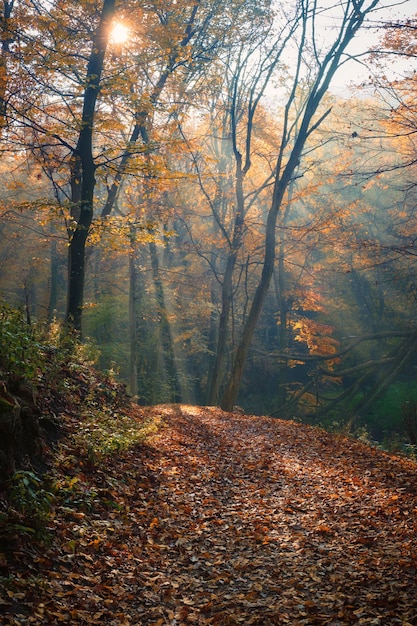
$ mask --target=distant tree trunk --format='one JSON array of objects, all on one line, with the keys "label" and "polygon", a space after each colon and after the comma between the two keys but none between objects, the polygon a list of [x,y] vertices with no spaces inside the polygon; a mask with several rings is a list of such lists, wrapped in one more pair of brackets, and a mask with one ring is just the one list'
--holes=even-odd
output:
[{"label": "distant tree trunk", "polygon": [[[100,22],[94,37],[86,74],[86,87],[84,93],[82,117],[77,145],[74,152],[73,165],[73,171],[71,177],[73,198],[72,202],[78,216],[76,225],[70,239],[68,265],[69,278],[68,283],[68,296],[66,320],[81,336],[82,325],[82,312],[84,293],[86,254],[85,256],[86,243],[93,217],[93,204],[95,184],[95,167],[93,153],[93,133],[96,107],[108,38],[109,27],[115,11],[115,0],[104,0],[100,18]],[[74,172],[80,176],[74,176]]]},{"label": "distant tree trunk", "polygon": [[[211,294],[211,299],[210,299],[212,307],[210,314],[209,323],[207,344],[208,356],[208,365],[207,369],[208,373],[206,391],[206,404],[210,405],[211,403],[210,394],[213,383],[213,377],[216,358],[216,349],[217,327],[217,312],[215,311],[216,303],[216,296],[214,287],[212,285]],[[212,253],[212,263],[215,264],[214,256]]]},{"label": "distant tree trunk", "polygon": [[[200,177],[200,185],[203,192],[209,200],[213,217],[213,233],[220,229],[227,244],[229,253],[226,261],[223,278],[221,282],[221,303],[220,315],[214,310],[217,290],[212,287],[211,300],[214,306],[210,316],[210,324],[208,338],[208,348],[210,355],[208,365],[208,371],[206,392],[208,405],[216,405],[219,400],[221,382],[224,377],[230,314],[233,294],[233,272],[236,260],[237,252],[232,250],[233,244],[230,240],[225,223],[225,217],[227,213],[228,199],[232,184],[232,179],[228,170],[228,162],[231,157],[230,146],[230,140],[224,127],[214,147],[214,151],[218,164],[219,178],[214,198],[211,202],[209,193],[205,189],[203,179]],[[222,268],[219,267],[217,250],[211,253],[210,264],[219,282]],[[195,165],[198,170],[198,162],[194,160]],[[236,219],[234,227],[236,232]]]},{"label": "distant tree trunk", "polygon": [[129,255],[129,333],[130,355],[129,371],[130,387],[130,393],[134,398],[138,397],[138,331],[137,326],[138,304],[138,282],[137,259],[134,231],[131,237],[131,242],[132,248]]},{"label": "distant tree trunk", "polygon": [[[285,212],[282,221],[283,228],[280,237],[278,256],[278,263],[274,274],[276,298],[278,305],[279,335],[279,348],[280,352],[284,353],[288,351],[290,340],[290,331],[288,325],[288,313],[291,306],[291,298],[287,298],[286,271],[285,263],[286,249],[286,227],[291,208],[291,203],[293,198],[294,184],[292,181],[289,186],[288,191]],[[277,405],[282,417],[286,417],[287,392],[288,364],[288,360],[280,360],[278,366],[278,382]]]},{"label": "distant tree trunk", "polygon": [[181,391],[179,381],[170,319],[167,309],[163,283],[161,278],[158,255],[155,242],[151,241],[149,247],[151,258],[152,275],[154,285],[160,323],[162,357],[161,364],[165,369],[172,400],[177,402],[181,401]]},{"label": "distant tree trunk", "polygon": [[377,333],[381,331],[382,320],[385,307],[385,301],[382,287],[383,281],[371,285],[366,277],[360,274],[356,269],[352,267],[350,273],[353,282],[352,286],[352,290],[362,314],[368,321],[373,333]]},{"label": "distant tree trunk", "polygon": [[[284,261],[285,247],[282,239],[280,246],[278,265],[277,270],[274,274],[276,296],[278,304],[279,338],[279,351],[285,353],[289,347],[288,309],[289,302],[286,297],[285,290],[285,268]],[[285,410],[287,399],[287,395],[288,362],[285,360],[280,360],[278,366],[278,381],[277,404],[278,408],[282,417],[286,417]]]},{"label": "distant tree trunk", "polygon": [[208,404],[213,405],[218,404],[221,379],[224,373],[224,363],[226,351],[229,321],[233,292],[233,272],[236,260],[236,254],[231,253],[228,257],[222,287],[221,310],[219,320],[217,335],[217,340],[215,356],[210,384],[208,399]]},{"label": "distant tree trunk", "polygon": [[[281,176],[275,182],[271,206],[268,214],[265,233],[263,269],[255,293],[236,353],[231,374],[221,404],[222,410],[232,411],[237,399],[239,389],[247,356],[256,327],[270,284],[274,269],[276,248],[276,228],[277,218],[286,192],[299,162],[303,148],[308,136],[311,119],[318,106],[319,102],[314,102],[306,109],[306,113],[293,149]],[[322,121],[329,111],[319,119]],[[279,171],[279,164],[276,169]]]},{"label": "distant tree trunk", "polygon": [[51,242],[50,251],[50,281],[49,290],[48,313],[48,321],[49,325],[52,322],[56,312],[57,307],[58,293],[59,260],[57,249],[57,241],[53,238]]},{"label": "distant tree trunk", "polygon": [[29,276],[29,281],[26,277],[23,284],[23,288],[25,307],[26,322],[28,326],[31,326],[32,314],[32,305],[33,295],[31,287],[33,283],[30,279],[30,274]]},{"label": "distant tree trunk", "polygon": [[236,353],[232,370],[221,404],[222,409],[228,411],[232,411],[237,399],[239,389],[248,352],[252,339],[269,287],[273,271],[275,254],[275,220],[269,219],[270,224],[267,228],[267,244],[265,250],[265,255],[262,275],[255,293]]},{"label": "distant tree trunk", "polygon": [[241,153],[238,151],[235,138],[236,128],[232,121],[233,133],[233,151],[236,163],[235,170],[235,188],[236,210],[233,227],[233,234],[230,242],[230,249],[226,264],[222,287],[222,307],[219,322],[218,339],[217,343],[216,356],[209,395],[209,404],[217,404],[219,400],[220,383],[223,373],[227,342],[227,337],[231,307],[233,298],[233,276],[237,258],[242,245],[245,211],[245,203],[243,187],[244,179],[245,175],[250,167],[250,163],[249,159],[243,166]]}]

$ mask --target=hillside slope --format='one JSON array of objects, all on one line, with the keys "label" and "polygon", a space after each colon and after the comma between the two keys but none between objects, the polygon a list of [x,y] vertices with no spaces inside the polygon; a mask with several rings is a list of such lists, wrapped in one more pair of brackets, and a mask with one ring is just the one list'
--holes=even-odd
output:
[{"label": "hillside slope", "polygon": [[130,409],[139,422],[150,417],[160,420],[159,431],[148,441],[97,464],[87,457],[81,460],[68,444],[54,471],[65,485],[49,525],[54,538],[49,548],[15,546],[7,556],[9,572],[1,605],[4,624],[52,625],[56,624],[163,625],[221,625],[328,624],[417,625],[417,464],[382,453],[362,444],[292,422],[225,413],[218,409],[176,405]]}]

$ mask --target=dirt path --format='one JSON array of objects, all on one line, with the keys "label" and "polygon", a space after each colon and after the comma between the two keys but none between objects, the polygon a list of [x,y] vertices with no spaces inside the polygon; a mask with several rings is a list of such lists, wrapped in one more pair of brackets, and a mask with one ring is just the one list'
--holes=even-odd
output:
[{"label": "dirt path", "polygon": [[87,478],[92,500],[91,511],[71,508],[56,515],[55,532],[61,537],[60,549],[53,547],[34,564],[38,583],[31,586],[21,573],[27,611],[9,616],[7,624],[56,624],[173,625],[227,625],[322,624],[417,625],[417,468],[411,462],[391,457],[359,443],[328,435],[320,430],[278,420],[226,414],[216,409],[181,406],[162,406],[151,409],[162,416],[164,425],[150,443],[95,471]]}]

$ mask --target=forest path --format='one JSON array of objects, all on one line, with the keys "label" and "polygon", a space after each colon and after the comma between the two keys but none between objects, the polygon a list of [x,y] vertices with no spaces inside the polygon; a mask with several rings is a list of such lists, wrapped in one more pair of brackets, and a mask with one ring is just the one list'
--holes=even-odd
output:
[{"label": "forest path", "polygon": [[360,443],[293,422],[225,413],[218,409],[178,405],[163,405],[137,411],[163,420],[160,429],[147,444],[129,451],[88,475],[93,510],[75,511],[73,506],[56,515],[55,531],[62,541],[37,560],[37,581],[26,603],[32,613],[30,621],[8,620],[7,624],[53,624],[176,625],[299,625],[390,624],[417,625],[417,487],[416,464],[388,455]]},{"label": "forest path", "polygon": [[286,421],[227,414],[215,409],[183,406],[164,409],[167,425],[154,440],[155,458],[144,462],[158,480],[153,503],[154,518],[144,532],[148,541],[146,548],[153,569],[143,573],[143,601],[148,605],[146,623],[159,623],[210,624],[376,624],[417,623],[417,481],[410,465],[359,443],[329,435],[323,431]]}]

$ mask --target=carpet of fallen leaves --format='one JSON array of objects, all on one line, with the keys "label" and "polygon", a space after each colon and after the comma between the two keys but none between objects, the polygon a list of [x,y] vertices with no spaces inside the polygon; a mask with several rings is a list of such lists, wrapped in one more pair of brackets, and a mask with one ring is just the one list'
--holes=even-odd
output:
[{"label": "carpet of fallen leaves", "polygon": [[61,472],[66,498],[62,497],[49,524],[54,540],[47,548],[15,546],[9,556],[13,573],[1,598],[2,624],[57,625],[61,624],[150,625],[311,625],[322,624],[417,625],[417,466],[411,461],[389,455],[355,441],[289,421],[225,413],[218,409],[178,405],[166,405],[150,408],[131,408],[139,421],[151,416],[161,417],[161,427],[151,440],[95,465],[71,455],[62,458],[56,472]]}]

